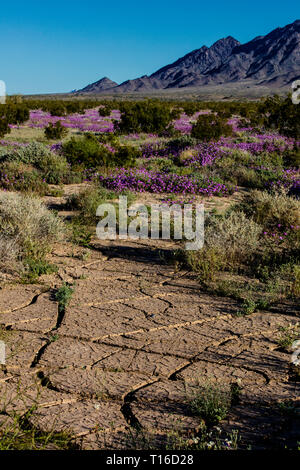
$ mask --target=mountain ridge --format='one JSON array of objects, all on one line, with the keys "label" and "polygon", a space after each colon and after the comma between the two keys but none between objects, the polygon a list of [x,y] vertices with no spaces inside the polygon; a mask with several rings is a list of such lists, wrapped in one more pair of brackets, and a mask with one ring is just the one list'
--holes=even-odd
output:
[{"label": "mountain ridge", "polygon": [[205,45],[186,54],[175,61],[159,69],[149,76],[145,75],[132,80],[127,80],[119,85],[106,77],[81,89],[76,93],[122,93],[157,90],[180,89],[192,87],[199,87],[235,83],[250,83],[272,87],[284,87],[300,77],[300,19],[283,27],[276,28],[265,36],[258,36],[244,44],[231,36],[217,40],[211,47]]}]

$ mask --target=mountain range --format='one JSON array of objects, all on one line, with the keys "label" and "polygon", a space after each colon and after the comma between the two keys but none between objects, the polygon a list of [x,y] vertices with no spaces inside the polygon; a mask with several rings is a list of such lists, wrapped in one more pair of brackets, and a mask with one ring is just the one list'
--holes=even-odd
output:
[{"label": "mountain range", "polygon": [[288,86],[295,80],[300,78],[300,19],[284,27],[276,29],[264,36],[259,36],[244,44],[230,36],[219,40],[210,47],[203,46],[191,52],[174,62],[161,68],[149,76],[145,75],[137,79],[129,80],[119,84],[105,77],[75,92],[78,93],[119,93],[146,92],[156,90],[164,90],[196,88],[233,83],[252,85],[259,85],[280,88]]}]

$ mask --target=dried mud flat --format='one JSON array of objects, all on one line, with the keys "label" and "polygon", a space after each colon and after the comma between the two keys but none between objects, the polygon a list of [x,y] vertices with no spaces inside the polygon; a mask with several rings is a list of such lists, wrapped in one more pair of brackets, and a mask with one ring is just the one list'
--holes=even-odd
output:
[{"label": "dried mud flat", "polygon": [[[0,369],[0,385],[1,407],[9,416],[15,412],[24,413],[35,403],[37,408],[29,418],[29,424],[44,431],[71,430],[76,444],[82,449],[129,448],[128,429],[138,426],[158,439],[176,428],[188,435],[200,426],[202,420],[190,412],[186,402],[187,390],[198,381],[212,380],[221,384],[239,384],[241,391],[238,402],[233,405],[228,416],[221,424],[222,429],[229,432],[233,429],[239,430],[241,448],[268,448],[296,443],[300,420],[280,412],[276,403],[290,399],[299,410],[299,382],[294,381],[291,371],[290,355],[279,350],[276,338],[278,327],[296,323],[300,313],[284,310],[257,312],[247,316],[237,317],[238,305],[234,300],[207,295],[200,290],[197,282],[186,272],[175,272],[173,267],[163,262],[158,248],[167,251],[173,246],[151,242],[112,242],[96,241],[93,250],[75,248],[68,244],[56,246],[51,259],[60,269],[57,274],[42,277],[39,285],[3,284],[0,289],[0,324],[5,334],[6,352],[6,365]],[[54,293],[64,282],[75,285],[73,297],[63,313],[58,308]]]}]

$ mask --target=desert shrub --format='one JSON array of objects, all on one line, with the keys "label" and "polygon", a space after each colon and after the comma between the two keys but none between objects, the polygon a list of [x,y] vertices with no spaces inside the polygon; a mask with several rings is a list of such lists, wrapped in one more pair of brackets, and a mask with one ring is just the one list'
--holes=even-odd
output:
[{"label": "desert shrub", "polygon": [[108,161],[108,166],[114,166],[131,167],[135,166],[136,162],[136,159],[140,157],[141,156],[141,152],[136,148],[132,146],[118,146],[110,161]]},{"label": "desert shrub", "polygon": [[[18,259],[26,268],[26,259],[43,260],[45,256],[49,251],[52,243],[56,242],[63,237],[64,231],[63,222],[53,213],[49,211],[46,207],[39,199],[14,193],[2,193],[0,196],[0,238],[13,246],[16,254],[18,253]],[[2,267],[5,267],[6,257],[1,259]]]},{"label": "desert shrub", "polygon": [[[28,145],[17,150],[3,155],[0,160],[11,164],[14,163],[15,172],[18,164],[30,165],[39,170],[39,173],[33,172],[32,180],[40,178],[41,182],[44,180],[50,184],[57,184],[69,181],[72,175],[71,174],[69,166],[65,157],[52,152],[46,147],[44,145],[37,142],[33,142]],[[30,177],[27,174],[27,179]]]},{"label": "desert shrub", "polygon": [[75,194],[68,196],[67,203],[68,207],[72,210],[76,210],[80,212],[80,220],[83,220],[87,222],[94,222],[96,219],[96,211],[98,206],[108,200],[117,199],[118,195],[112,191],[106,189],[101,187],[92,186],[79,194]]},{"label": "desert shrub", "polygon": [[202,141],[206,141],[218,140],[222,136],[226,137],[232,135],[233,131],[231,126],[226,123],[225,119],[219,117],[213,114],[209,115],[200,115],[198,118],[196,123],[192,126],[191,136]]},{"label": "desert shrub", "polygon": [[197,251],[189,251],[185,253],[185,261],[190,268],[191,268],[193,272],[197,273],[201,281],[207,282],[208,281],[214,281],[218,272],[224,269],[226,262],[224,258],[224,254],[219,249],[211,248],[207,248]]},{"label": "desert shrub", "polygon": [[47,124],[49,125],[45,127],[44,133],[46,138],[50,140],[53,139],[61,139],[67,135],[68,134],[68,130],[63,126],[62,127],[61,121],[57,121],[55,124],[51,123]]},{"label": "desert shrub", "polygon": [[102,117],[110,116],[111,112],[113,108],[113,103],[108,104],[107,102],[105,105],[101,105],[98,110],[100,116]]},{"label": "desert shrub", "polygon": [[278,96],[269,97],[260,105],[259,110],[264,117],[264,125],[269,128],[278,130],[280,134],[299,139],[300,135],[300,110],[299,106],[293,103],[291,97],[282,98]]},{"label": "desert shrub", "polygon": [[28,106],[22,103],[21,104],[17,104],[11,103],[8,99],[8,103],[4,105],[0,106],[0,117],[8,123],[11,124],[19,124],[28,120],[29,118],[29,110]]},{"label": "desert shrub", "polygon": [[262,225],[265,228],[272,228],[278,226],[278,224],[283,227],[297,226],[300,225],[300,202],[288,196],[283,192],[270,193],[266,191],[253,190],[247,197],[245,201],[242,205],[243,210],[257,223]]},{"label": "desert shrub", "polygon": [[252,220],[247,218],[243,212],[232,211],[224,216],[212,216],[207,220],[205,234],[205,242],[204,246],[201,250],[190,252],[186,254],[186,261],[193,271],[197,273],[202,281],[213,281],[218,271],[226,269],[233,270],[239,269],[241,265],[250,263],[259,245],[260,236],[262,231],[262,227]]},{"label": "desert shrub", "polygon": [[245,150],[237,149],[232,149],[224,147],[221,147],[221,151],[225,152],[224,156],[220,162],[220,165],[226,164],[226,160],[229,158],[233,160],[234,160],[235,163],[239,163],[245,165],[247,165],[253,158],[251,154]]},{"label": "desert shrub", "polygon": [[28,165],[19,164],[18,162],[8,162],[0,167],[0,188],[11,191],[19,191],[29,193],[34,193],[38,194],[42,196],[48,193],[49,189],[48,185],[42,178],[40,173],[36,170]]},{"label": "desert shrub", "polygon": [[178,153],[184,150],[189,147],[195,146],[197,142],[196,139],[188,135],[184,135],[177,138],[172,139],[168,142],[167,146],[170,152],[171,153],[175,152]]},{"label": "desert shrub", "polygon": [[44,156],[43,160],[41,160],[35,165],[41,172],[42,177],[47,183],[52,184],[68,183],[71,179],[72,182],[72,175],[69,166],[65,157],[49,152],[49,153]]},{"label": "desert shrub", "polygon": [[62,152],[63,154],[71,165],[82,165],[87,168],[93,168],[101,166],[108,167],[119,166],[126,167],[135,165],[137,159],[142,153],[136,148],[132,146],[121,146],[116,143],[114,151],[110,151],[106,146],[99,142],[95,136],[91,134],[86,134],[84,137],[74,138],[62,145]]},{"label": "desert shrub", "polygon": [[98,166],[106,165],[112,156],[111,152],[102,145],[100,145],[97,139],[93,134],[87,134],[82,137],[73,137],[62,145],[62,152],[63,154],[71,165],[82,165],[87,168],[94,168]]},{"label": "desert shrub", "polygon": [[120,133],[127,134],[136,132],[155,133],[159,134],[165,132],[174,118],[174,114],[171,107],[166,103],[156,101],[148,100],[147,101],[135,102],[127,102],[121,103],[120,109],[122,114],[121,116],[121,120],[118,125],[118,129]]},{"label": "desert shrub", "polygon": [[236,181],[239,186],[243,186],[247,188],[253,188],[263,189],[266,185],[266,183],[275,179],[274,173],[267,172],[259,172],[254,169],[241,166],[240,167],[232,169],[232,176],[234,176]]},{"label": "desert shrub", "polygon": [[48,110],[49,110],[51,115],[54,116],[62,116],[66,115],[66,111],[67,112],[65,104],[61,101],[56,100],[52,102],[51,101],[48,105]]},{"label": "desert shrub", "polygon": [[4,234],[0,232],[0,271],[13,272],[16,270],[20,270],[23,268],[22,264],[19,260],[20,248],[17,243],[16,239],[11,239]]},{"label": "desert shrub", "polygon": [[1,161],[14,161],[26,164],[30,164],[34,166],[42,165],[43,159],[49,155],[50,151],[46,146],[38,142],[33,141],[29,144],[14,151],[6,154],[7,155],[2,156]]},{"label": "desert shrub", "polygon": [[228,263],[241,263],[246,262],[257,249],[262,229],[260,225],[246,216],[243,212],[233,211],[223,217],[212,217],[208,223],[206,228],[205,241],[207,247],[218,249],[223,252],[226,257]]},{"label": "desert shrub", "polygon": [[10,133],[11,131],[10,126],[9,128],[8,121],[6,119],[0,118],[0,136],[1,138],[5,136],[3,135]]},{"label": "desert shrub", "polygon": [[300,167],[300,147],[295,147],[294,149],[286,151],[284,154],[284,161],[286,166],[293,167]]}]

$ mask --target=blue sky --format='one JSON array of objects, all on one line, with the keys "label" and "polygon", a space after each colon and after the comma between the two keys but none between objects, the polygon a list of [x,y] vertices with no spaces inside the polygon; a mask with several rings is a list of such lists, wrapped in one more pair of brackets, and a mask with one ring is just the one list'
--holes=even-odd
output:
[{"label": "blue sky", "polygon": [[209,46],[218,39],[230,35],[242,42],[246,42],[258,35],[264,35],[279,26],[283,26],[300,18],[298,2],[289,0],[281,1],[258,0],[246,1],[214,0],[208,1],[182,0],[118,1],[100,1],[54,0],[50,2],[36,1],[1,2],[0,19],[0,38],[1,42],[0,79],[5,81],[8,94],[19,93],[39,93],[66,92],[72,89],[78,89],[104,76],[108,76],[119,83],[125,80],[151,73],[191,51],[205,45]]}]

